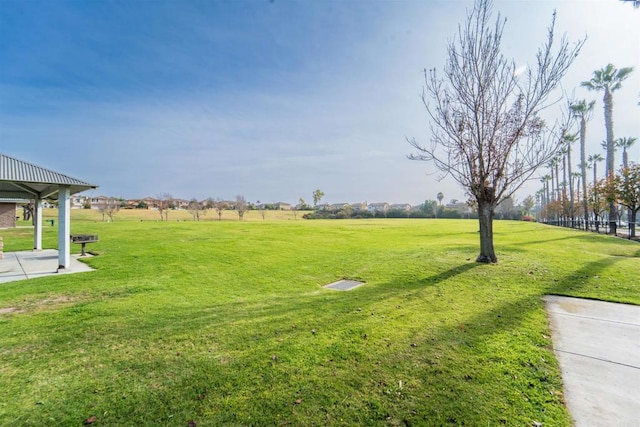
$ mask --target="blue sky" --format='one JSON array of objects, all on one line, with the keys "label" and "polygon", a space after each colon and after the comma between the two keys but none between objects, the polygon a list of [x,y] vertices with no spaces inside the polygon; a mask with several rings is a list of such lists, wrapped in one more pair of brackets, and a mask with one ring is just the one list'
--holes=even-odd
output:
[{"label": "blue sky", "polygon": [[[310,200],[313,189],[324,190],[326,202],[378,201],[420,203],[442,191],[446,200],[464,198],[463,191],[450,181],[439,182],[428,164],[406,160],[411,150],[405,137],[428,141],[427,117],[420,100],[423,68],[442,67],[447,39],[452,38],[472,1],[265,1],[15,1],[0,0],[0,146],[3,153],[100,185],[91,193],[134,198],[170,193],[175,197],[233,199],[239,193],[251,201],[287,201]],[[599,152],[604,133],[601,96],[577,87],[595,70],[611,62],[618,66],[635,66],[637,70],[614,97],[615,136],[640,136],[640,10],[615,0],[511,1],[496,1],[495,8],[508,18],[503,48],[520,64],[531,63],[555,8],[558,12],[557,32],[575,40],[588,34],[588,42],[564,81],[564,89],[579,98],[597,99],[596,113],[589,125],[589,153]],[[630,159],[640,162],[640,143],[631,150]],[[522,197],[537,190],[537,181],[519,193]]]}]

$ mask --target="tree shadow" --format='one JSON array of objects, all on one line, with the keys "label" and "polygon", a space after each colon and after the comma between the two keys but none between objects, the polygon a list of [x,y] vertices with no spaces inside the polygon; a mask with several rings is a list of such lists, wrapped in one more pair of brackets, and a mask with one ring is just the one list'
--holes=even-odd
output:
[{"label": "tree shadow", "polygon": [[448,280],[456,276],[460,275],[469,271],[479,266],[481,264],[474,262],[469,262],[457,266],[436,274],[415,281],[408,284],[403,284],[403,287],[421,287],[425,285],[436,285]]},{"label": "tree shadow", "polygon": [[[465,275],[478,268],[486,270],[494,267],[468,261],[422,278],[402,278],[345,292],[317,289],[268,296],[247,302],[241,299],[218,301],[207,307],[163,307],[164,317],[137,323],[135,338],[123,336],[125,342],[139,340],[149,346],[165,346],[165,351],[144,362],[168,369],[173,364],[184,364],[188,369],[176,371],[175,388],[182,394],[193,394],[192,408],[176,407],[175,411],[208,411],[206,404],[216,406],[217,413],[234,417],[223,401],[233,395],[228,388],[254,394],[254,401],[295,422],[289,404],[278,401],[284,391],[292,395],[301,389],[306,390],[304,407],[317,406],[336,419],[355,410],[335,401],[335,396],[348,390],[377,409],[356,406],[363,417],[383,423],[404,419],[407,424],[456,425],[475,422],[471,414],[481,420],[486,410],[490,418],[485,424],[497,424],[502,421],[495,418],[502,408],[506,422],[524,425],[511,399],[519,398],[537,421],[548,424],[552,416],[545,413],[549,405],[540,396],[554,400],[555,407],[562,411],[561,396],[550,395],[558,386],[558,373],[549,341],[540,336],[549,330],[536,319],[533,335],[522,338],[520,334],[530,334],[530,317],[543,315],[544,307],[541,297],[545,294],[561,294],[581,288],[580,277],[595,275],[619,261],[618,257],[605,257],[587,264],[537,292],[528,292],[520,297],[504,296],[505,302],[487,304],[488,309],[473,315],[460,314],[460,319],[442,318],[436,312],[425,324],[425,313],[412,311],[411,299],[422,299],[436,293],[429,289],[437,285],[440,308],[448,303],[448,294]],[[121,383],[139,407],[172,406],[171,393],[160,395],[139,386],[149,383],[145,369],[137,373],[131,367],[138,363],[117,350],[109,357],[129,375]],[[414,390],[429,397],[399,404],[396,392],[386,396],[377,384],[390,381],[385,371],[375,366],[398,365],[388,370],[423,386]],[[512,384],[516,376],[526,383],[506,396],[482,397],[485,382]],[[57,392],[57,401],[90,395],[101,378],[99,372],[95,380]],[[514,354],[507,348],[503,352],[481,350],[504,338],[505,332],[529,349],[526,354]],[[405,330],[392,344],[375,335],[384,333],[384,318],[372,308],[376,307]],[[119,409],[104,402],[104,410],[119,411],[120,420],[126,414],[134,422],[145,417],[131,408]],[[311,368],[332,377],[331,386],[299,373]],[[107,325],[91,329],[110,336],[105,342],[115,342],[121,331]],[[470,362],[464,367],[447,357],[447,352],[463,354]],[[486,365],[493,378],[479,378],[473,368],[479,364]],[[357,366],[366,362],[369,378],[356,378]],[[217,330],[236,329],[239,337],[225,338]],[[287,357],[285,350],[306,348],[302,355]],[[120,392],[109,392],[102,402],[117,400]],[[262,394],[260,385],[274,388],[271,398]],[[424,399],[449,403],[443,406],[426,405]],[[207,399],[198,399],[203,384],[207,384]],[[314,329],[328,338],[314,341]],[[181,337],[182,331],[200,331],[192,336]],[[452,371],[448,363],[456,363],[456,370]],[[252,367],[253,373],[245,374],[245,368]],[[501,291],[488,288],[487,294]],[[248,403],[246,411],[256,411]],[[409,384],[404,394],[412,393]],[[483,401],[493,406],[484,409]],[[395,308],[397,300],[403,307]],[[271,359],[277,353],[278,361]]]}]

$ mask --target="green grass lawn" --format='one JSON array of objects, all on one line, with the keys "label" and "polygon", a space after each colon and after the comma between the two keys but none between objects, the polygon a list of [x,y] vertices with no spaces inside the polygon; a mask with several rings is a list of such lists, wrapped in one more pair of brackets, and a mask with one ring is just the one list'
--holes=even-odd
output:
[{"label": "green grass lawn", "polygon": [[[19,310],[0,316],[0,425],[79,425],[92,416],[96,425],[199,425],[418,425],[529,426],[538,421],[546,426],[570,426],[570,418],[564,406],[560,374],[551,347],[550,334],[541,297],[550,293],[640,304],[640,245],[635,242],[523,222],[495,222],[495,241],[499,265],[475,264],[478,248],[477,221],[456,220],[264,221],[152,222],[120,221],[109,223],[78,220],[72,223],[73,233],[98,233],[100,242],[87,247],[99,255],[86,261],[98,271],[0,284],[0,307]],[[31,249],[33,235],[30,229],[2,230],[6,251]],[[367,284],[349,292],[325,290],[321,286],[341,278],[363,280]],[[44,247],[56,247],[56,227],[45,227]]]}]

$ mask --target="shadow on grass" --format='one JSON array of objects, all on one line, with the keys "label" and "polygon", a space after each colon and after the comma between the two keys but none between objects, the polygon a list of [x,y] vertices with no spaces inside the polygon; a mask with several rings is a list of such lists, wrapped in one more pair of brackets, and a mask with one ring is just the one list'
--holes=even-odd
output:
[{"label": "shadow on grass", "polygon": [[[540,358],[553,359],[547,342],[531,343],[517,336],[518,350],[529,349],[524,355],[508,356],[477,351],[478,347],[490,345],[494,337],[506,332],[518,335],[532,313],[544,309],[539,293],[509,300],[477,315],[462,319],[464,330],[449,322],[438,326],[438,316],[433,318],[434,327],[428,336],[415,329],[420,322],[420,313],[409,312],[405,335],[399,335],[391,347],[379,345],[374,348],[361,334],[376,331],[376,322],[385,322],[376,317],[371,308],[398,297],[402,290],[414,291],[437,285],[443,293],[456,286],[455,279],[483,265],[475,263],[465,263],[419,280],[391,282],[359,291],[345,293],[321,291],[314,295],[283,295],[267,307],[253,307],[243,302],[228,302],[206,311],[199,310],[189,316],[185,313],[148,325],[150,338],[157,332],[169,337],[173,331],[196,330],[208,326],[201,336],[216,339],[210,327],[237,329],[237,335],[227,344],[231,366],[212,366],[203,359],[204,366],[184,375],[179,388],[190,389],[209,382],[210,393],[216,392],[216,385],[211,385],[212,377],[220,376],[244,393],[250,392],[276,415],[287,417],[288,408],[274,399],[259,397],[260,387],[250,383],[268,375],[279,384],[264,384],[277,396],[275,389],[291,390],[319,387],[317,391],[306,393],[305,405],[319,405],[336,418],[353,416],[352,411],[366,411],[360,415],[379,422],[403,420],[410,424],[458,425],[465,422],[496,424],[505,421],[516,423],[551,422],[561,420],[563,408],[560,397],[550,394],[559,387],[558,379],[553,380],[554,365],[537,362]],[[394,395],[378,397],[379,392],[370,381],[389,382],[389,371],[424,384],[420,391],[437,404],[425,404],[425,398],[414,397],[418,407],[396,401]],[[515,387],[513,377],[524,378],[527,384],[502,396],[481,397],[486,387],[473,370],[481,364],[504,376],[490,379],[504,388]],[[566,277],[545,292],[557,293],[574,285],[575,277],[585,274],[594,274],[616,261],[609,258],[597,261]],[[308,379],[289,377],[290,372],[299,369],[297,357],[308,358],[316,363],[317,372]],[[376,363],[394,366],[378,374],[381,378],[354,378],[354,371],[362,362],[371,365],[365,372],[377,372]],[[283,349],[279,350],[277,339],[291,340],[292,349],[301,346],[307,348],[301,356],[292,355],[287,359]],[[338,405],[334,395],[346,392],[360,396],[362,406]],[[261,357],[267,360],[277,351],[280,359],[278,371],[255,363]],[[150,407],[163,403],[156,395],[137,395],[137,403]],[[333,335],[328,342],[314,342],[309,330],[317,323],[321,334]],[[333,386],[318,383],[317,374],[326,371],[332,375]],[[253,366],[251,375],[241,373],[242,366]],[[410,296],[405,293],[399,297],[420,298],[425,296],[416,292]],[[353,312],[357,306],[365,307],[365,313]],[[235,409],[219,407],[221,414]],[[556,411],[548,411],[551,400]],[[70,396],[81,391],[67,390]],[[517,403],[511,401],[523,393]],[[248,350],[238,347],[244,342]],[[135,420],[140,414],[129,414]],[[170,348],[168,352],[174,352],[180,348]],[[206,369],[215,369],[215,376]],[[377,410],[367,409],[368,403]]]},{"label": "shadow on grass", "polygon": [[[433,298],[442,307],[447,306],[449,294],[463,277],[479,267],[488,272],[492,267],[470,261],[420,279],[400,279],[343,293],[333,291],[299,292],[245,300],[212,302],[208,305],[165,307],[141,316],[130,333],[117,327],[90,325],[88,331],[102,333],[105,342],[144,343],[151,354],[125,354],[131,347],[123,345],[125,351],[115,350],[107,358],[128,374],[117,385],[123,387],[116,392],[103,392],[96,407],[105,414],[105,423],[167,421],[144,411],[164,406],[183,415],[173,421],[186,425],[189,419],[240,424],[249,423],[248,418],[235,418],[243,411],[267,424],[306,421],[294,413],[308,411],[309,424],[320,424],[331,418],[353,424],[366,420],[379,424],[486,425],[531,425],[532,421],[553,425],[569,419],[558,395],[559,373],[555,364],[543,360],[554,360],[549,341],[540,336],[548,330],[535,316],[544,316],[543,295],[580,290],[582,277],[596,275],[621,259],[609,256],[592,262],[549,285],[524,296],[501,295],[502,302],[487,304],[488,309],[460,320],[441,319],[436,312],[427,322],[425,314],[413,311],[407,302],[406,318],[396,317],[393,323],[404,330],[392,345],[385,345],[382,338],[363,338],[363,332],[384,331],[385,319],[373,314],[372,306],[392,312],[398,298]],[[95,380],[58,390],[55,402],[71,401],[78,396],[94,396],[102,378],[98,372]],[[153,390],[148,366],[171,373],[174,391],[162,393]],[[505,349],[505,354],[485,350],[503,337],[512,334],[515,350]],[[396,375],[411,380],[403,392],[411,398],[401,400],[398,389],[386,394]],[[291,400],[300,389],[304,391],[304,404],[292,407]],[[125,394],[132,403],[119,408],[109,402],[122,401]],[[228,404],[240,395],[253,397],[244,403]],[[444,298],[424,292],[437,285]],[[35,407],[40,419],[46,419],[45,408]],[[83,412],[94,411],[88,399]],[[181,402],[174,394],[193,397]],[[487,288],[487,294],[502,291]],[[207,418],[207,412],[220,418]],[[278,363],[271,358],[278,352]],[[70,349],[81,345],[71,342]]]},{"label": "shadow on grass", "polygon": [[401,286],[405,288],[408,287],[412,288],[417,287],[422,287],[425,285],[436,285],[462,274],[463,274],[479,266],[480,264],[473,262],[468,262],[441,272],[417,281],[407,284]]}]

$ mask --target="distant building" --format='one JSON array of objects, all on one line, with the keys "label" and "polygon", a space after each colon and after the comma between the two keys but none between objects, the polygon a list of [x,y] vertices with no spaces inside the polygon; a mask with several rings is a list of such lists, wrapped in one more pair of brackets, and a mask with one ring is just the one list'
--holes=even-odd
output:
[{"label": "distant building", "polygon": [[463,202],[453,201],[451,202],[446,204],[445,207],[446,209],[453,210],[457,211],[461,213],[466,213],[471,211],[470,207],[465,203]]},{"label": "distant building", "polygon": [[333,204],[329,205],[329,209],[335,211],[342,210],[351,205],[347,203],[335,203],[337,204]]},{"label": "distant building", "polygon": [[282,202],[277,202],[279,203],[275,203],[274,205],[277,210],[292,210],[292,205],[288,203]]},{"label": "distant building", "polygon": [[355,203],[351,204],[351,207],[354,212],[362,211],[366,211],[367,209],[367,204],[363,202],[357,202],[359,203]]},{"label": "distant building", "polygon": [[104,196],[98,196],[96,197],[92,197],[90,200],[90,205],[91,209],[95,209],[99,210],[101,209],[105,209],[108,203],[109,199],[108,197]]},{"label": "distant building", "polygon": [[85,206],[89,204],[89,198],[85,196],[75,195],[74,195],[70,197],[70,208],[73,209],[83,209]]},{"label": "distant building", "polygon": [[173,209],[177,209],[184,210],[188,209],[189,203],[189,201],[185,199],[173,199]]},{"label": "distant building", "polygon": [[390,207],[389,203],[385,202],[382,202],[378,203],[372,203],[367,206],[367,210],[370,212],[387,212],[390,208]]},{"label": "distant building", "polygon": [[403,204],[391,204],[390,206],[390,210],[397,210],[406,212],[410,212],[412,210],[412,206],[410,204],[406,203],[401,203]]}]

